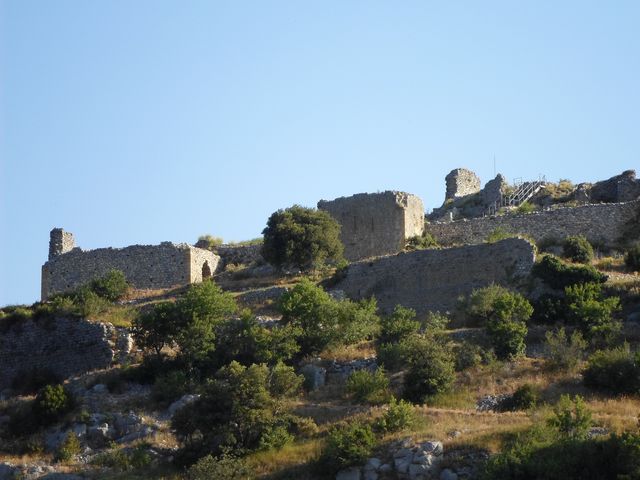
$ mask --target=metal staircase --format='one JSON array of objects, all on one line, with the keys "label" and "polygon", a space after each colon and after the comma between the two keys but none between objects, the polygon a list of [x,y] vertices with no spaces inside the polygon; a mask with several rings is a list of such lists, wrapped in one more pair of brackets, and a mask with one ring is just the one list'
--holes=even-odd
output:
[{"label": "metal staircase", "polygon": [[508,194],[501,194],[499,199],[487,208],[485,215],[495,215],[501,207],[517,207],[531,198],[545,186],[546,182],[546,176],[540,176],[538,180],[523,182],[521,178],[514,181],[514,191]]}]

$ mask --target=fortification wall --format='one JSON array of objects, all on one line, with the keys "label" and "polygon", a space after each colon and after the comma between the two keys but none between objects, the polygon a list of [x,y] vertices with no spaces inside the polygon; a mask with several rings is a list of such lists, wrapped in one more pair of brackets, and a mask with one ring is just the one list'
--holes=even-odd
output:
[{"label": "fortification wall", "polygon": [[255,263],[261,263],[263,259],[261,252],[262,244],[248,245],[230,245],[224,244],[215,248],[215,252],[220,256],[224,265],[234,264],[247,265]]},{"label": "fortification wall", "polygon": [[350,298],[356,300],[374,296],[382,313],[389,315],[398,304],[414,309],[421,315],[431,311],[451,311],[455,306],[459,296],[468,294],[474,289],[494,283],[512,286],[520,279],[529,274],[535,260],[534,247],[528,242],[522,239],[512,238],[491,244],[485,244],[438,250],[424,250],[399,254],[370,261],[363,261],[352,264],[348,267],[345,278],[336,284],[334,289],[343,291]]},{"label": "fortification wall", "polygon": [[341,197],[331,201],[318,201],[318,208],[326,211],[341,224],[341,239],[345,248],[344,256],[350,261],[372,257],[397,253],[403,249],[409,237],[422,234],[424,227],[424,207],[420,197],[403,192],[387,191],[382,193],[368,194],[358,194],[348,197]]},{"label": "fortification wall", "polygon": [[537,241],[547,238],[562,239],[571,235],[584,235],[592,242],[613,246],[617,244],[630,224],[636,221],[640,206],[640,201],[622,203],[586,205],[572,208],[568,207],[527,214],[498,216],[455,221],[447,223],[433,223],[426,225],[426,230],[434,236],[437,241],[443,245],[464,244],[476,244],[484,242],[490,233],[499,228],[511,233],[519,233],[529,235]]},{"label": "fortification wall", "polygon": [[11,324],[0,322],[0,390],[10,387],[14,379],[35,370],[49,370],[61,379],[96,369],[102,369],[110,366],[115,356],[113,348],[117,333],[111,324],[93,323],[79,319],[58,318],[35,321],[31,319],[17,321]]},{"label": "fortification wall", "polygon": [[184,244],[174,245],[168,241],[156,246],[148,246],[136,245],[118,249],[105,248],[86,251],[76,248],[69,252],[55,257],[44,264],[42,268],[42,298],[46,300],[51,294],[71,290],[107,273],[110,269],[120,269],[125,275],[128,282],[138,289],[154,289],[167,288],[202,281],[203,268],[206,261],[211,274],[217,269],[220,258],[211,252]]}]

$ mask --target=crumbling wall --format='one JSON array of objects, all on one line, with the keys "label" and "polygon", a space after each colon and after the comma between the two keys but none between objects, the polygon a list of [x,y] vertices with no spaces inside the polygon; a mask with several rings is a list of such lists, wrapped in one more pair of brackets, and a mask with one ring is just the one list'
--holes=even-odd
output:
[{"label": "crumbling wall", "polygon": [[57,319],[25,320],[18,320],[9,324],[7,320],[0,320],[0,390],[10,387],[12,382],[17,378],[35,370],[48,370],[61,379],[65,379],[91,370],[109,367],[115,358],[114,343],[116,332],[112,325],[104,323],[91,323],[85,320],[73,318],[55,318]]},{"label": "crumbling wall", "polygon": [[262,263],[264,260],[262,256],[262,244],[244,245],[232,245],[224,244],[214,248],[215,253],[221,257],[222,262],[225,266],[230,264],[247,265],[258,263]]},{"label": "crumbling wall", "polygon": [[576,207],[566,207],[526,214],[497,216],[462,220],[445,223],[431,223],[426,226],[427,231],[442,245],[467,244],[476,244],[484,242],[491,233],[498,229],[511,233],[525,234],[539,241],[543,239],[553,239],[560,240],[571,235],[585,235],[592,243],[616,246],[631,224],[636,221],[640,206],[640,201],[622,203],[595,204]]},{"label": "crumbling wall", "polygon": [[476,245],[438,250],[425,250],[403,253],[370,261],[363,261],[352,264],[348,267],[345,277],[335,285],[334,289],[343,291],[350,298],[356,300],[374,296],[377,300],[380,311],[384,314],[390,314],[398,304],[414,309],[421,315],[431,311],[450,312],[456,305],[459,295],[468,295],[473,289],[483,287],[494,283],[512,287],[519,279],[526,277],[530,272],[535,260],[535,254],[533,246],[525,240],[514,238],[491,244]]},{"label": "crumbling wall", "polygon": [[446,192],[445,201],[451,199],[455,199],[474,194],[480,191],[481,187],[481,182],[479,177],[473,172],[464,168],[453,169],[445,178],[446,184]]},{"label": "crumbling wall", "polygon": [[318,208],[326,211],[341,224],[341,239],[345,248],[345,257],[351,261],[360,259],[397,253],[403,249],[408,238],[422,234],[424,227],[424,207],[420,197],[403,192],[388,191],[371,194],[364,193],[346,197],[341,197],[331,201],[321,200],[318,204]]},{"label": "crumbling wall", "polygon": [[175,245],[169,242],[164,242],[159,245],[151,246],[136,245],[123,248],[105,248],[86,251],[76,248],[67,253],[56,256],[42,266],[42,300],[48,298],[51,294],[72,290],[113,269],[121,270],[130,284],[139,289],[162,289],[202,281],[204,268],[206,263],[211,275],[216,271],[220,258],[211,252],[184,244]]}]

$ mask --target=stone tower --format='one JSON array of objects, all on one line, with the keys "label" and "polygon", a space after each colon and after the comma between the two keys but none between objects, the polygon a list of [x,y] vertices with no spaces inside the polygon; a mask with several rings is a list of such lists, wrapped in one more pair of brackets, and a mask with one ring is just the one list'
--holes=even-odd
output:
[{"label": "stone tower", "polygon": [[55,228],[50,231],[49,254],[48,259],[51,260],[56,257],[72,250],[75,246],[74,238],[72,233],[66,232],[60,228]]},{"label": "stone tower", "polygon": [[455,199],[479,192],[481,188],[481,182],[479,177],[473,172],[464,168],[453,169],[445,178],[446,184],[446,193],[445,200]]}]

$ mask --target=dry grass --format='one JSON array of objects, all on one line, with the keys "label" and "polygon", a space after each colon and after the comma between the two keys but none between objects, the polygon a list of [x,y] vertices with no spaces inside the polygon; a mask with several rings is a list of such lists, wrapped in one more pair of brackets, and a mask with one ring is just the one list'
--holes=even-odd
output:
[{"label": "dry grass", "polygon": [[350,361],[358,359],[374,357],[376,356],[375,346],[373,341],[365,341],[357,344],[349,345],[342,345],[328,348],[319,354],[319,357],[323,360],[335,360],[341,362]]}]

